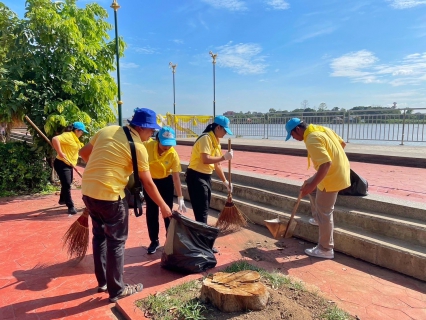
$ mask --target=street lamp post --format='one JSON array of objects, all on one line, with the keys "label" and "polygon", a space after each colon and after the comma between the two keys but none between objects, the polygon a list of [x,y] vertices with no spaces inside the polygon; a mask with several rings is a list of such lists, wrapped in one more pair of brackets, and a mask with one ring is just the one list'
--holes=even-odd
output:
[{"label": "street lamp post", "polygon": [[215,67],[217,54],[212,53],[212,51],[209,52],[213,60],[212,62],[213,66],[213,119],[215,116]]},{"label": "street lamp post", "polygon": [[120,7],[116,0],[113,0],[113,2],[111,6],[114,10],[115,31],[116,49],[116,54],[117,72],[117,76],[118,96],[118,102],[117,100],[118,108],[118,123],[121,127],[122,125],[122,106],[123,102],[121,100],[120,78],[119,57],[119,46],[118,29],[117,12]]},{"label": "street lamp post", "polygon": [[176,110],[175,93],[175,75],[177,64],[174,64],[173,66],[172,62],[169,62],[169,65],[172,70],[173,78],[173,102],[174,100],[173,107],[174,115],[176,114]]}]

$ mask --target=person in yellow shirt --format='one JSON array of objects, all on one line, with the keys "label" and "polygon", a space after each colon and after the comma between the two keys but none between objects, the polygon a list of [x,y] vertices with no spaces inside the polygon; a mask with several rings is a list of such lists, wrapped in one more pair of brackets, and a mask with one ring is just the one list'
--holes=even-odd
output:
[{"label": "person in yellow shirt", "polygon": [[[156,133],[156,140],[150,140],[144,143],[147,150],[149,161],[150,172],[154,182],[157,187],[160,194],[171,210],[173,206],[174,189],[178,197],[178,210],[186,213],[186,207],[184,203],[181,186],[180,177],[181,168],[179,156],[174,148],[176,141],[175,131],[170,127],[165,126]],[[148,231],[151,242],[147,250],[148,254],[154,254],[159,246],[159,210],[158,206],[150,197],[148,193],[144,190],[144,194],[146,203],[146,218]],[[171,221],[167,217],[164,221],[166,232]]]},{"label": "person in yellow shirt", "polygon": [[305,253],[311,256],[330,259],[334,259],[334,241],[333,237],[334,225],[333,216],[334,206],[337,199],[338,191],[347,188],[350,184],[350,164],[344,150],[345,144],[342,138],[336,134],[333,130],[322,126],[305,123],[298,118],[292,118],[285,125],[287,133],[286,141],[292,137],[296,140],[300,141],[304,141],[308,152],[308,168],[311,160],[317,172],[311,177],[305,181],[300,191],[303,196],[309,195],[313,218],[310,219],[310,223],[319,226],[319,236],[318,245],[311,249],[306,249]]},{"label": "person in yellow shirt", "polygon": [[59,201],[59,205],[67,205],[69,214],[76,214],[77,212],[71,196],[71,185],[73,181],[73,166],[76,166],[78,159],[78,152],[83,146],[79,139],[84,133],[88,133],[83,122],[74,122],[69,130],[52,138],[52,144],[57,153],[57,156],[54,161],[54,168],[57,173],[61,183],[61,189]]},{"label": "person in yellow shirt", "polygon": [[143,142],[149,139],[156,129],[162,128],[156,123],[156,113],[152,110],[144,108],[137,108],[128,126],[123,127],[114,125],[106,127],[98,131],[92,138],[80,151],[80,155],[87,164],[82,179],[82,188],[83,200],[92,219],[93,245],[93,254],[95,270],[99,292],[108,292],[110,302],[114,303],[119,299],[141,291],[144,286],[140,283],[134,285],[124,284],[123,278],[124,256],[125,243],[128,235],[129,212],[124,190],[130,175],[133,171],[133,166],[130,145],[124,130],[129,131],[135,145],[139,177],[148,195],[160,208],[163,218],[171,217],[171,210],[159,193],[157,188],[152,179],[149,169],[148,155]]},{"label": "person in yellow shirt", "polygon": [[192,150],[190,160],[186,174],[186,180],[189,194],[196,221],[201,222],[206,224],[211,197],[211,176],[214,169],[222,182],[229,190],[233,186],[228,183],[221,167],[220,162],[233,159],[233,150],[222,154],[220,142],[220,138],[223,138],[227,134],[233,135],[229,127],[230,120],[222,115],[214,117],[214,122],[208,125],[202,134],[198,138],[194,144]]}]

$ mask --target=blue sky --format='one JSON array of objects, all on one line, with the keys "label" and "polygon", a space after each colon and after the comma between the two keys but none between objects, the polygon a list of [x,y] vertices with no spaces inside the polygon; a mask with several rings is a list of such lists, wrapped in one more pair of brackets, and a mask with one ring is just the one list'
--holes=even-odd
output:
[{"label": "blue sky", "polygon": [[[311,108],[318,107],[320,103],[326,103],[329,110],[335,107],[350,109],[355,106],[370,105],[391,106],[396,101],[398,107],[426,107],[426,0],[380,0],[372,1],[310,0],[196,0],[164,1],[118,0],[118,31],[128,45],[124,58],[120,59],[123,117],[129,117],[136,106],[154,109],[158,114],[173,113],[173,75],[168,63],[177,64],[175,79],[176,113],[212,115],[213,111],[213,66],[209,51],[217,53],[216,76],[216,115],[228,111],[251,111],[266,112],[271,108],[278,110],[292,110],[301,107],[302,100],[307,100]],[[2,0],[22,18],[24,11],[24,0]],[[80,1],[78,5],[83,6],[90,2],[96,2],[106,8],[110,14],[109,23],[114,24],[113,11],[110,7],[112,0]]]}]

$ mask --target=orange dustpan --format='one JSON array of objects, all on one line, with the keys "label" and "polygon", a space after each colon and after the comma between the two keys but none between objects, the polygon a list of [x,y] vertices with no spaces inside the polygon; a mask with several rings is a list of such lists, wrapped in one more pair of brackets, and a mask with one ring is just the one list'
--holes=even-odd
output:
[{"label": "orange dustpan", "polygon": [[274,219],[270,220],[264,220],[265,224],[271,233],[274,238],[277,239],[282,238],[280,237],[288,238],[292,237],[294,231],[297,225],[297,223],[294,217],[298,207],[301,200],[301,194],[300,192],[296,203],[293,209],[292,213],[288,222],[284,222],[279,218]]}]

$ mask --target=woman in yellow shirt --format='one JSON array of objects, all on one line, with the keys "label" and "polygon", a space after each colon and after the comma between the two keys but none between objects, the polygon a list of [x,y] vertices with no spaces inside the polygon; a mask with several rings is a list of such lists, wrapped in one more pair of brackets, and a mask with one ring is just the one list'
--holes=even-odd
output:
[{"label": "woman in yellow shirt", "polygon": [[[162,127],[156,135],[156,140],[151,140],[144,143],[147,150],[149,161],[149,169],[154,182],[161,196],[172,211],[174,191],[175,189],[178,196],[179,211],[187,212],[181,188],[180,176],[181,168],[179,156],[173,147],[176,143],[175,131],[170,127]],[[159,208],[144,190],[146,205],[146,218],[149,235],[151,242],[147,250],[148,254],[154,254],[159,246]],[[164,218],[164,224],[167,231],[170,222],[169,218]]]},{"label": "woman in yellow shirt", "polygon": [[222,182],[228,189],[233,187],[229,185],[221,167],[220,162],[233,159],[233,152],[232,150],[222,155],[220,143],[220,138],[222,138],[227,134],[233,135],[229,127],[230,120],[223,115],[215,116],[214,122],[208,125],[202,134],[196,141],[192,149],[189,166],[186,175],[186,179],[188,190],[196,221],[201,222],[206,224],[211,197],[211,176],[214,169]]},{"label": "woman in yellow shirt", "polygon": [[57,156],[54,162],[54,168],[57,173],[61,183],[61,189],[59,203],[61,205],[67,205],[69,214],[76,214],[77,210],[75,209],[73,201],[71,197],[71,186],[73,179],[73,167],[77,164],[79,151],[83,146],[79,139],[84,133],[87,133],[85,126],[82,122],[74,122],[71,127],[71,131],[64,132],[60,135],[53,137],[52,144],[57,153]]}]

